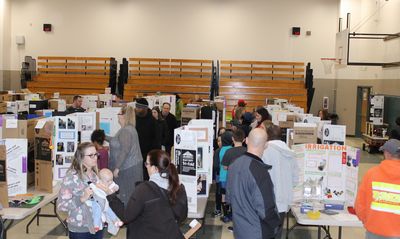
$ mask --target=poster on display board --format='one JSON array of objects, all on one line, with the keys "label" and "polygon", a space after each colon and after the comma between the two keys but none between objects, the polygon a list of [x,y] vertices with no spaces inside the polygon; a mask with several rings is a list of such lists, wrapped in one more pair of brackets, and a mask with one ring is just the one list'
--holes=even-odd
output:
[{"label": "poster on display board", "polygon": [[[312,199],[332,201],[341,201],[345,202],[349,205],[353,205],[357,192],[358,172],[358,168],[360,160],[360,150],[349,146],[339,145],[306,144],[295,145],[291,148],[294,150],[299,169],[299,179],[300,183],[294,190],[294,201],[300,201],[307,198]],[[305,196],[304,189],[305,184],[311,185],[312,194]]]},{"label": "poster on display board", "polygon": [[78,132],[80,132],[80,143],[87,142],[91,142],[91,135],[93,131],[97,128],[97,113],[95,112],[77,112],[79,113],[74,113],[67,116],[72,116],[77,118],[78,122]]},{"label": "poster on display board", "polygon": [[[27,181],[28,165],[27,156],[28,152],[27,145],[27,139],[5,139],[0,141],[0,145],[5,145],[6,149],[6,164],[1,166],[6,166],[7,184],[9,196],[14,196],[18,194],[27,194]],[[6,179],[5,174],[0,174],[4,176],[4,182]]]},{"label": "poster on display board", "polygon": [[370,120],[373,124],[377,125],[381,125],[383,124],[384,110],[384,96],[382,95],[372,95],[370,101]]},{"label": "poster on display board", "polygon": [[197,171],[198,185],[205,184],[198,193],[198,196],[203,196],[208,197],[209,187],[212,183],[213,151],[213,139],[214,135],[213,126],[213,120],[200,119],[198,120],[191,120],[186,129],[197,132]]},{"label": "poster on display board", "polygon": [[61,117],[54,117],[54,123],[55,127],[53,143],[53,161],[54,165],[53,172],[53,180],[60,180],[65,177],[66,173],[70,166],[71,166],[75,151],[78,145],[78,118],[74,116],[65,116]]},{"label": "poster on display board", "polygon": [[195,131],[187,130],[182,127],[174,130],[174,156],[175,162],[181,183],[185,186],[188,202],[188,208],[189,212],[197,213],[197,192],[198,188],[197,177],[197,149],[198,151],[197,142],[197,134]]},{"label": "poster on display board", "polygon": [[170,109],[170,113],[174,115],[175,115],[176,109],[176,96],[174,95],[153,95],[151,96],[147,96],[143,97],[146,98],[149,104],[149,109],[152,109],[153,107],[158,106],[160,110],[161,111],[162,111],[162,107],[164,103],[168,103],[171,105]]},{"label": "poster on display board", "polygon": [[325,144],[330,144],[345,145],[346,135],[346,126],[344,125],[338,125],[324,124],[322,128],[322,143]]},{"label": "poster on display board", "polygon": [[120,112],[121,108],[122,107],[110,107],[106,108],[100,108],[96,109],[96,112],[99,112],[99,128],[103,130],[107,136],[115,136],[115,135],[121,127],[118,121],[118,113]]}]

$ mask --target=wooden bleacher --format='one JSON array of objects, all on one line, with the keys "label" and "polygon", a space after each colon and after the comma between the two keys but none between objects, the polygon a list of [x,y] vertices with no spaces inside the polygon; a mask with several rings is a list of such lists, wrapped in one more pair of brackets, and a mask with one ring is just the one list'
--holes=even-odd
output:
[{"label": "wooden bleacher", "polygon": [[210,90],[210,86],[212,73],[212,60],[171,59],[155,58],[129,58],[129,75],[128,82],[124,87],[124,99],[130,101],[135,98],[145,95],[150,95],[159,92],[165,94],[169,94],[178,93],[186,104],[197,95],[202,98],[208,98]]},{"label": "wooden bleacher", "polygon": [[234,107],[237,103],[238,99],[244,99],[247,103],[247,107],[253,109],[257,106],[266,104],[266,98],[279,98],[286,99],[290,102],[306,109],[307,109],[307,91],[304,82],[304,63],[300,62],[278,62],[256,61],[241,61],[221,60],[220,66],[219,95],[226,97],[228,111]]},{"label": "wooden bleacher", "polygon": [[38,56],[37,76],[33,78],[33,81],[27,82],[27,88],[33,92],[45,92],[46,97],[52,97],[54,92],[58,92],[62,95],[81,95],[97,93],[104,93],[104,89],[109,86],[110,76],[110,71],[113,58],[99,57],[69,57],[47,56]]}]

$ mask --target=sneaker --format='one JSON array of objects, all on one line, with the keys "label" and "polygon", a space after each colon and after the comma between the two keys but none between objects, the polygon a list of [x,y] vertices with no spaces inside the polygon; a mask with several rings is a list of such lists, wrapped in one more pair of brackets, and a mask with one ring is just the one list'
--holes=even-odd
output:
[{"label": "sneaker", "polygon": [[213,212],[213,216],[216,217],[218,217],[222,215],[222,212],[220,210],[216,210]]},{"label": "sneaker", "polygon": [[228,216],[224,216],[220,218],[222,222],[227,223],[232,221],[232,218]]},{"label": "sneaker", "polygon": [[233,226],[228,226],[228,228],[227,229],[231,232],[233,232]]}]

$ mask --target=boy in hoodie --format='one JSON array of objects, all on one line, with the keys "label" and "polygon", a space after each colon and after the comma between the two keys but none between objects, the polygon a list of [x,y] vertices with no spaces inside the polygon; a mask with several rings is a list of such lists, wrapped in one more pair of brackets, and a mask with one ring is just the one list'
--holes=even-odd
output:
[{"label": "boy in hoodie", "polygon": [[400,141],[395,139],[389,139],[380,149],[384,155],[384,159],[379,165],[372,168],[365,174],[359,187],[355,204],[355,210],[358,217],[363,223],[367,231],[366,236],[367,239],[400,238],[400,173]]},{"label": "boy in hoodie", "polygon": [[290,209],[290,205],[293,199],[293,189],[297,184],[299,180],[297,163],[296,162],[294,152],[287,146],[285,142],[281,141],[281,130],[279,126],[272,125],[266,129],[267,135],[267,141],[266,148],[263,153],[262,159],[265,164],[272,166],[272,168],[269,173],[274,186],[274,192],[277,206],[281,221],[278,232],[275,238],[281,238],[283,223],[287,213]]},{"label": "boy in hoodie", "polygon": [[[225,131],[221,136],[222,147],[214,152],[214,172],[216,172],[216,181],[217,185],[216,194],[216,209],[221,208],[222,205],[223,215],[225,215],[221,218],[224,222],[228,222],[231,220],[226,216],[228,216],[229,206],[225,202],[225,192],[227,177],[227,171],[222,164],[222,160],[224,156],[226,151],[231,148],[233,143],[232,138],[232,131]],[[218,192],[221,196],[217,196]]]}]

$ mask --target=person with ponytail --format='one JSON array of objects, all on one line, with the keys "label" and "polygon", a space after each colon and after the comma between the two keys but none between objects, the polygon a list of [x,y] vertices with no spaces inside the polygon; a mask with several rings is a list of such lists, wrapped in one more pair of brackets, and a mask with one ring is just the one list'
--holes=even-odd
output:
[{"label": "person with ponytail", "polygon": [[96,183],[98,180],[97,160],[98,156],[95,146],[91,143],[86,142],[79,145],[75,153],[72,164],[62,182],[57,202],[57,209],[68,213],[67,221],[70,239],[79,239],[83,238],[94,239],[99,239],[103,238],[103,230],[95,231],[91,211],[85,202],[91,198],[93,194],[93,190],[89,187],[89,183]]},{"label": "person with ponytail", "polygon": [[186,219],[188,210],[186,191],[182,183],[180,185],[178,174],[175,165],[171,163],[169,155],[163,150],[156,149],[149,152],[146,159],[145,166],[149,175],[149,180],[137,185],[135,190],[131,196],[125,208],[123,204],[114,194],[108,196],[110,206],[114,211],[124,222],[127,226],[127,238],[130,239],[182,239],[184,237],[179,228],[180,223]]}]

